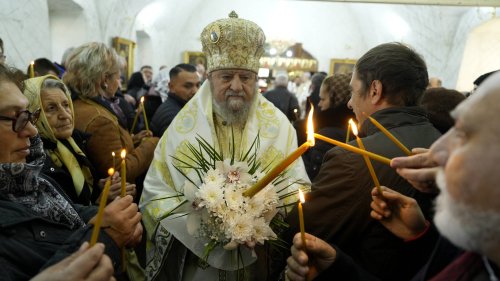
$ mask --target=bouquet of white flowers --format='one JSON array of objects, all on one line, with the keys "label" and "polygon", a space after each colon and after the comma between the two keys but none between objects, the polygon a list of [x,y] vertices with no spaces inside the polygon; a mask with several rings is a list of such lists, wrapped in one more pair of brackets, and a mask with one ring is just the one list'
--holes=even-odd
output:
[{"label": "bouquet of white flowers", "polygon": [[[257,152],[259,145],[259,137],[257,136],[249,150],[236,161],[234,153],[227,160],[202,138],[197,138],[198,148],[190,144],[188,146],[191,155],[186,155],[190,161],[184,161],[174,157],[176,163],[175,168],[184,175],[186,179],[183,189],[186,202],[191,210],[187,215],[187,232],[195,237],[208,239],[205,249],[205,259],[215,247],[220,246],[227,250],[235,249],[241,244],[252,246],[256,244],[263,244],[267,239],[282,244],[269,224],[281,229],[285,225],[281,220],[273,219],[278,212],[278,209],[286,207],[283,199],[297,194],[297,190],[289,191],[289,187],[297,182],[291,182],[283,173],[253,197],[245,197],[242,193],[264,176],[269,167],[262,168],[257,158]],[[191,179],[182,170],[187,167],[193,169],[197,173],[198,179]]]}]

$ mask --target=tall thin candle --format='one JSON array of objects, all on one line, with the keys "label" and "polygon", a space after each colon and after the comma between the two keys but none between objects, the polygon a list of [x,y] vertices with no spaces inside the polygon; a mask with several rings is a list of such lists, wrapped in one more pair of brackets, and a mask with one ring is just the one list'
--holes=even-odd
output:
[{"label": "tall thin candle", "polygon": [[121,163],[121,173],[120,171],[121,179],[121,197],[124,197],[126,194],[126,164],[125,160],[126,156],[126,150],[124,149],[122,149],[121,154],[121,156],[120,154],[122,160]]},{"label": "tall thin candle", "polygon": [[149,130],[149,126],[146,113],[144,105],[144,97],[145,96],[141,97],[141,101],[142,111],[144,119],[145,126],[146,130],[150,131]]},{"label": "tall thin candle", "polygon": [[301,190],[299,188],[299,197],[298,208],[299,220],[299,224],[301,235],[302,242],[305,250],[306,247],[305,228],[302,204],[305,203],[305,199],[303,194]]},{"label": "tall thin candle", "polygon": [[114,150],[112,153],[113,167],[117,167],[114,165],[116,165],[115,158],[116,156]]},{"label": "tall thin candle", "polygon": [[324,141],[338,146],[355,153],[363,155],[366,155],[372,159],[381,162],[385,164],[390,165],[391,160],[387,158],[371,152],[364,150],[348,144],[343,143],[343,142],[332,139],[316,133],[314,135],[315,139],[316,138]]},{"label": "tall thin candle", "polygon": [[137,108],[135,116],[133,121],[132,126],[130,130],[130,133],[133,134],[136,126],[137,125],[138,117],[140,113],[140,112],[142,109],[142,102],[144,97],[141,97],[141,102],[138,108]]},{"label": "tall thin candle", "polygon": [[29,70],[30,70],[29,76],[30,78],[34,78],[35,77],[34,66],[35,62],[33,61],[31,61]]},{"label": "tall thin candle", "polygon": [[94,223],[94,227],[91,235],[90,246],[91,248],[97,242],[101,225],[102,223],[102,219],[107,200],[108,195],[111,183],[111,177],[114,173],[114,168],[110,168],[108,171],[109,178],[106,181],[104,188],[101,194],[101,197],[98,211],[95,222]]},{"label": "tall thin candle", "polygon": [[[380,195],[382,195],[382,190],[377,176],[375,172],[372,164],[368,156],[364,155],[363,156],[363,157],[368,169],[374,183],[379,192]],[[354,135],[355,135],[359,148],[366,150],[364,145],[361,139],[358,135],[358,131],[357,126],[351,118],[349,122],[351,128]]]},{"label": "tall thin candle", "polygon": [[[404,145],[393,135],[381,124],[376,120],[370,116],[367,116],[372,123],[382,132],[393,142],[404,152],[409,156],[412,155],[411,151]],[[363,111],[363,113],[366,117],[366,115]]]},{"label": "tall thin candle", "polygon": [[314,129],[312,120],[314,108],[311,108],[308,116],[307,129],[307,141],[298,148],[279,163],[270,171],[254,185],[243,193],[243,195],[248,197],[252,197],[266,186],[272,181],[293,162],[309,149],[310,147],[315,145],[314,134]]},{"label": "tall thin candle", "polygon": [[348,122],[348,126],[346,136],[346,141],[344,142],[348,143],[349,141],[350,134],[351,128],[351,124],[352,123]]}]

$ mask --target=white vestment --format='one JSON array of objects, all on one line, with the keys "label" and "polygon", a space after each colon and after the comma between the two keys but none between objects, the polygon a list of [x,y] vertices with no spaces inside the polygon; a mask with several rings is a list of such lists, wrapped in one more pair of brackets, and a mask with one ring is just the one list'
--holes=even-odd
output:
[{"label": "white vestment", "polygon": [[[148,281],[157,278],[164,280],[217,280],[217,273],[221,279],[231,280],[233,273],[242,266],[236,262],[235,250],[228,251],[218,247],[211,252],[207,261],[206,270],[194,264],[192,256],[202,257],[207,241],[187,233],[186,222],[187,203],[180,206],[185,199],[183,195],[183,186],[186,180],[185,176],[175,168],[173,156],[188,162],[186,154],[190,154],[187,143],[198,147],[197,137],[201,137],[219,151],[225,153],[225,159],[231,140],[227,137],[234,134],[230,126],[223,126],[220,117],[215,118],[212,109],[212,95],[208,79],[196,94],[177,115],[160,140],[154,154],[154,158],[146,176],[140,206],[147,235],[147,258],[146,277]],[[272,167],[297,148],[296,132],[284,114],[256,92],[257,97],[249,112],[249,116],[244,128],[240,128],[236,144],[236,155],[247,151],[258,134],[260,143],[258,157],[264,167]],[[287,175],[291,177],[289,181],[301,180],[308,188],[310,184],[303,162],[300,158],[288,168]],[[255,262],[255,258],[247,247],[239,247],[241,255],[238,261],[245,267]],[[181,168],[186,175],[196,175],[192,169]],[[287,191],[296,190],[300,185],[292,184]],[[226,277],[220,277],[222,270],[231,273]],[[293,198],[284,203],[291,203],[298,198]]]}]

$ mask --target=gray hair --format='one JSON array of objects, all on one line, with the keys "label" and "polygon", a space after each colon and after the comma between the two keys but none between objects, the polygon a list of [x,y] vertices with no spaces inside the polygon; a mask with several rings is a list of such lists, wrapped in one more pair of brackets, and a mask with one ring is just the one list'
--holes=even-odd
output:
[{"label": "gray hair", "polygon": [[41,87],[41,90],[48,89],[59,89],[66,93],[67,91],[67,89],[63,82],[61,81],[49,78],[45,80],[44,80]]},{"label": "gray hair", "polygon": [[285,73],[280,73],[276,75],[275,82],[275,86],[284,86],[286,87],[288,83],[288,75]]},{"label": "gray hair", "polygon": [[67,60],[70,55],[75,48],[73,47],[69,47],[71,48],[66,49],[62,56],[61,61],[61,66],[62,64],[65,68],[67,64]]},{"label": "gray hair", "polygon": [[63,78],[64,83],[69,87],[77,91],[79,95],[89,98],[96,96],[98,94],[98,90],[107,75],[120,71],[123,66],[122,61],[114,49],[107,47],[104,43],[91,42],[78,47],[73,51],[68,59],[67,69]]}]

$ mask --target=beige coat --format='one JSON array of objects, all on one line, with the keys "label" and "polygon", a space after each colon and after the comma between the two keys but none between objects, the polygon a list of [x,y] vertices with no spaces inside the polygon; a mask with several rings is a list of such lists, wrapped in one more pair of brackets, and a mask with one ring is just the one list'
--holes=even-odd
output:
[{"label": "beige coat", "polygon": [[85,132],[91,134],[90,138],[87,145],[87,155],[97,171],[101,179],[107,177],[107,170],[113,166],[112,152],[114,151],[116,156],[115,166],[115,170],[120,171],[120,165],[121,161],[120,154],[122,148],[127,149],[126,162],[126,174],[127,182],[134,183],[137,176],[144,174],[147,170],[152,160],[154,151],[158,140],[157,136],[145,139],[135,148],[132,138],[128,131],[121,127],[118,122],[116,116],[104,107],[93,101],[79,99],[74,101],[75,121],[75,128]]}]

